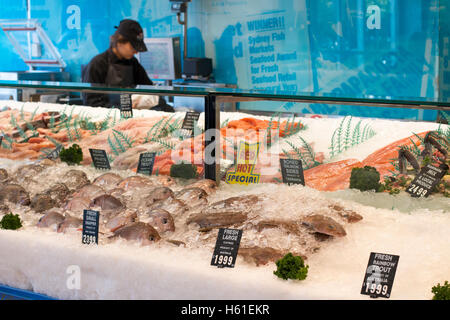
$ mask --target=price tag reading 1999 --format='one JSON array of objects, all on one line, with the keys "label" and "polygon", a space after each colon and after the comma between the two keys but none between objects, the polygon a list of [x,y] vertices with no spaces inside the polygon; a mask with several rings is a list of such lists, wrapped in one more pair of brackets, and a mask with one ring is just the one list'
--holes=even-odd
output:
[{"label": "price tag reading 1999", "polygon": [[368,295],[372,298],[382,297],[385,298],[389,298],[390,296],[399,260],[399,256],[396,255],[377,253],[372,252],[370,255],[368,265],[361,290],[361,294]]},{"label": "price tag reading 1999", "polygon": [[226,267],[233,268],[236,260],[240,242],[242,235],[242,230],[232,229],[227,229],[221,228],[219,230],[215,248],[211,261],[211,265],[216,266],[221,268]]},{"label": "price tag reading 1999", "polygon": [[231,266],[233,263],[233,258],[232,256],[224,255],[213,255],[214,265],[221,266],[219,265],[226,266]]}]

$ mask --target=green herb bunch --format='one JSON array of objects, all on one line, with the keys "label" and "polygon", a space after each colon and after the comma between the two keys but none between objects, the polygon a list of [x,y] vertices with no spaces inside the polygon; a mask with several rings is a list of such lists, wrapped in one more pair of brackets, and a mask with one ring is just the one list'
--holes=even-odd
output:
[{"label": "green herb bunch", "polygon": [[308,271],[309,266],[304,264],[303,258],[299,256],[295,256],[291,253],[287,253],[281,260],[276,261],[277,270],[272,273],[285,280],[290,279],[298,280],[302,280],[306,279]]},{"label": "green herb bunch", "polygon": [[450,300],[450,285],[447,280],[442,287],[439,282],[437,286],[433,286],[431,291],[434,295],[432,299],[433,300]]},{"label": "green herb bunch", "polygon": [[75,164],[79,165],[83,159],[83,154],[82,150],[78,144],[73,144],[72,146],[67,149],[63,148],[60,153],[59,156],[61,160],[61,161],[65,162],[69,165],[75,165]]},{"label": "green herb bunch", "polygon": [[351,172],[350,183],[350,189],[357,189],[361,191],[373,190],[378,191],[380,190],[380,175],[376,168],[369,166],[365,166],[362,168],[353,168]]},{"label": "green herb bunch", "polygon": [[0,228],[3,229],[14,230],[18,229],[22,227],[22,222],[18,214],[15,215],[11,213],[5,215],[0,222]]}]

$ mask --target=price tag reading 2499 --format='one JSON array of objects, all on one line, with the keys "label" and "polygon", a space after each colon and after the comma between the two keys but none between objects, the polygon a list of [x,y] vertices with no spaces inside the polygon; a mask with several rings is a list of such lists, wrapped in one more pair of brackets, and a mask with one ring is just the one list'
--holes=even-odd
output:
[{"label": "price tag reading 2499", "polygon": [[407,187],[406,192],[411,194],[412,197],[428,197],[434,188],[446,174],[448,167],[446,164],[441,164],[439,167],[429,164],[422,168],[422,169],[409,186]]},{"label": "price tag reading 2499", "polygon": [[216,244],[212,258],[211,265],[216,266],[221,268],[226,267],[234,268],[235,263],[238,252],[240,242],[242,235],[242,230],[232,229],[228,229],[220,228],[218,234]]}]

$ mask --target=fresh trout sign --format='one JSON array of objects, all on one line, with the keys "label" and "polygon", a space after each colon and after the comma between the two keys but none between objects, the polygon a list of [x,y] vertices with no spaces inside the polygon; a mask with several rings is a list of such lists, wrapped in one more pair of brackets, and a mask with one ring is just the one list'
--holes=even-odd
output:
[{"label": "fresh trout sign", "polygon": [[237,156],[237,163],[234,171],[227,172],[226,179],[226,183],[231,184],[236,184],[247,185],[251,183],[259,184],[260,174],[253,173],[258,156],[259,152],[259,143],[249,144],[245,142],[241,142],[239,148]]}]

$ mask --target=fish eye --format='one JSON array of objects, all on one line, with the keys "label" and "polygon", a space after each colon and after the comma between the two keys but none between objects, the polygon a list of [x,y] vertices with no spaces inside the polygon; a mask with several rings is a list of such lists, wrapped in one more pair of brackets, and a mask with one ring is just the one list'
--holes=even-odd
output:
[{"label": "fish eye", "polygon": [[148,239],[150,239],[150,241],[154,241],[154,237],[152,236]]},{"label": "fish eye", "polygon": [[168,222],[166,218],[163,219],[163,224],[166,224]]}]

